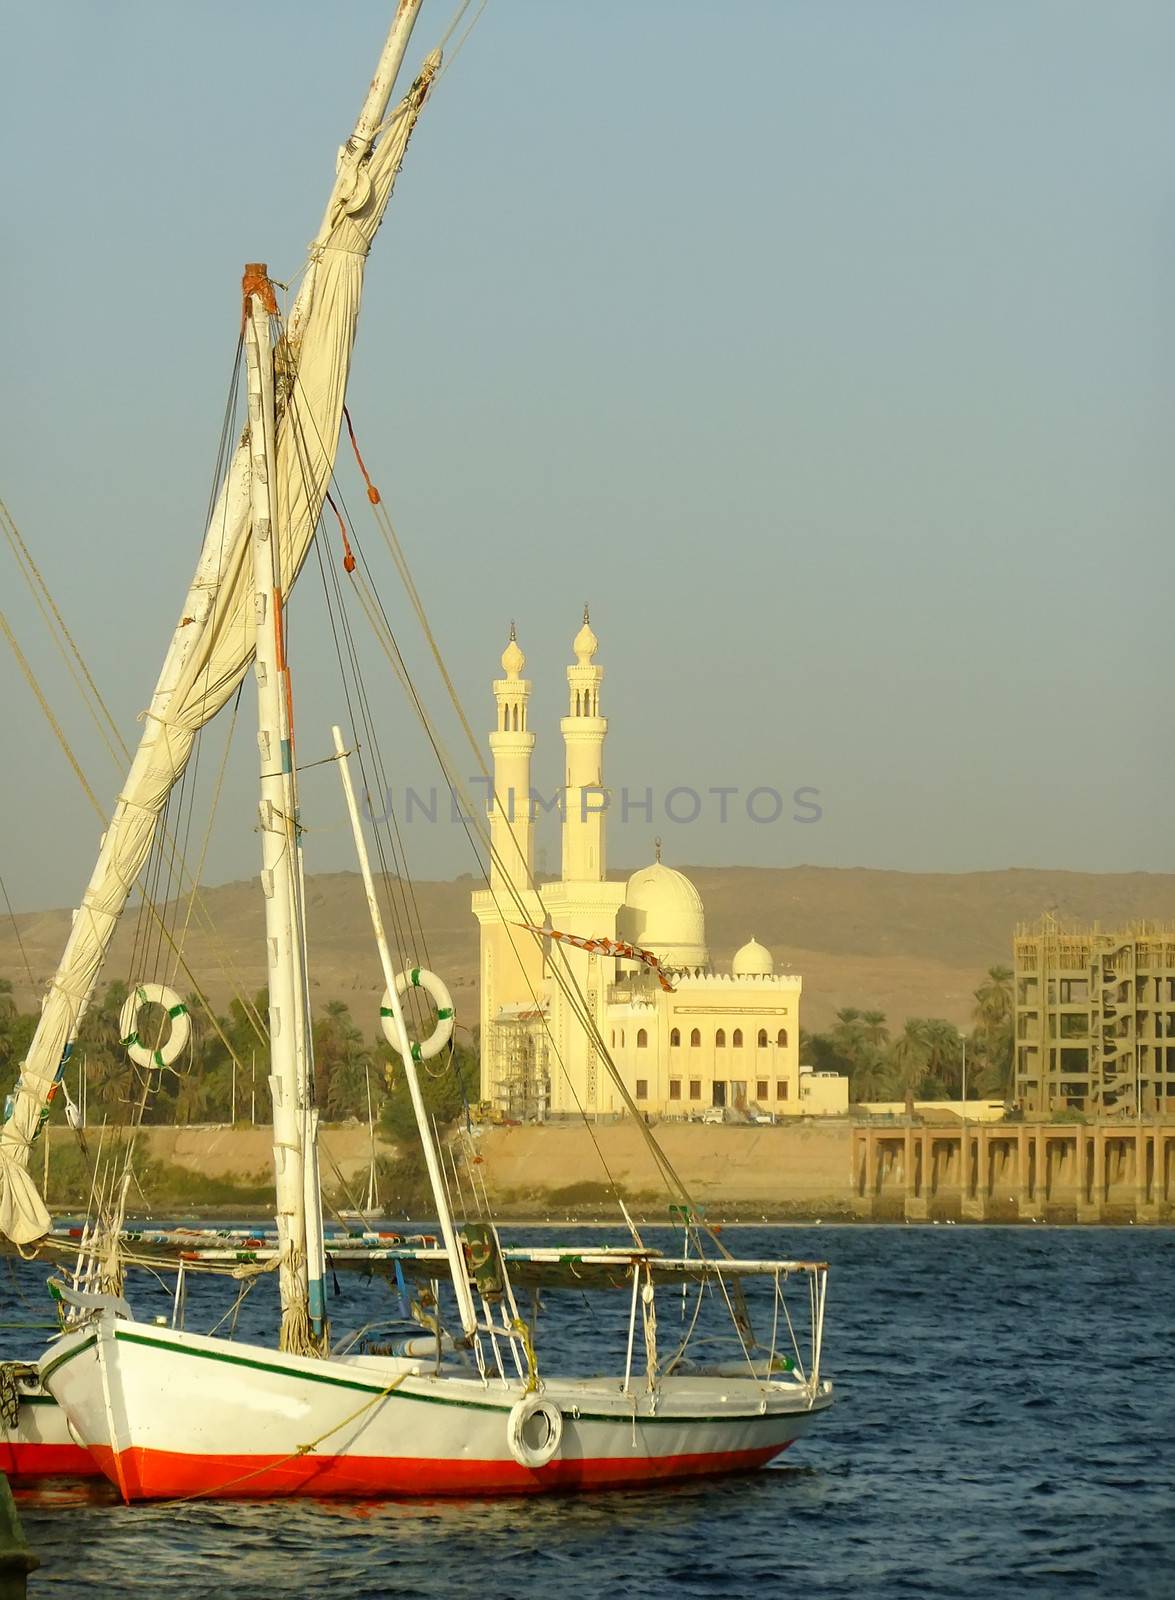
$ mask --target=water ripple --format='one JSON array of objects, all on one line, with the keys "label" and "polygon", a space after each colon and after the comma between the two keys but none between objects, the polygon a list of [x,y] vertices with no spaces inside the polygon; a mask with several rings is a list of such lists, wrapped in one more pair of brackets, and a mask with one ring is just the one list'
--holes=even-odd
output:
[{"label": "water ripple", "polygon": [[[59,1490],[21,1502],[26,1532],[45,1564],[30,1583],[30,1596],[264,1600],[289,1594],[371,1600],[439,1594],[458,1600],[637,1600],[801,1597],[808,1600],[1077,1600],[1170,1600],[1175,1559],[1175,1363],[1169,1309],[1175,1302],[1175,1229],[825,1228],[820,1246],[833,1265],[826,1360],[840,1387],[840,1403],[779,1466],[749,1477],[604,1496],[513,1502],[198,1504],[122,1508],[107,1493]],[[611,1368],[624,1356],[617,1300],[561,1300],[565,1336],[546,1357],[550,1368],[587,1356]],[[805,1254],[805,1230],[757,1228],[727,1234],[739,1254]],[[338,1328],[386,1312],[386,1289],[348,1282],[332,1313]],[[273,1314],[262,1289],[249,1301],[241,1337],[258,1336]],[[17,1290],[36,1303],[44,1270],[20,1263]],[[217,1288],[192,1285],[192,1326],[200,1326],[201,1298]],[[143,1292],[141,1315],[165,1307]]]}]

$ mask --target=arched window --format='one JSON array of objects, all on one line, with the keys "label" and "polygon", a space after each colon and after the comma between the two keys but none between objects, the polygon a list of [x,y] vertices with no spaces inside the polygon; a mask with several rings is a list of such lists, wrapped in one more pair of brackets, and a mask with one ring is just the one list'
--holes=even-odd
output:
[{"label": "arched window", "polygon": [[516,703],[513,709],[513,731],[519,731],[519,709]]},{"label": "arched window", "polygon": [[615,1047],[616,1043],[616,1029],[611,1029],[610,1041],[611,1047]]},{"label": "arched window", "polygon": [[759,1048],[766,1048],[768,1043],[768,1037],[765,1029],[760,1029],[757,1036],[757,1044]]},{"label": "arched window", "polygon": [[648,1038],[647,1031],[642,1028],[638,1030],[636,1041],[637,1048],[646,1048],[648,1043]]},{"label": "arched window", "polygon": [[732,1046],[735,1048],[741,1048],[743,1045],[743,1034],[741,1029],[735,1029],[732,1038]]},{"label": "arched window", "polygon": [[695,1028],[691,1031],[690,1040],[691,1047],[700,1047],[701,1043],[701,1037],[700,1030]]},{"label": "arched window", "polygon": [[622,1049],[625,1045],[625,1034],[623,1029],[620,1034],[620,1043]]},{"label": "arched window", "polygon": [[788,1042],[787,1029],[781,1028],[778,1032],[776,1043],[780,1047],[786,1047]]},{"label": "arched window", "polygon": [[672,1028],[670,1035],[670,1047],[679,1047],[681,1043],[681,1037],[679,1028]]},{"label": "arched window", "polygon": [[725,1030],[718,1029],[715,1036],[715,1045],[719,1048],[724,1048],[726,1044],[726,1039]]}]

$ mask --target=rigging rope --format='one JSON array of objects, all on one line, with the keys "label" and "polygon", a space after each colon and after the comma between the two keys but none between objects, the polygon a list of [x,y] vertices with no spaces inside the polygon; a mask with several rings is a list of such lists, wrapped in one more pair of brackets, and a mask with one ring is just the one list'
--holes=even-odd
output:
[{"label": "rigging rope", "polygon": [[[619,1095],[639,1129],[656,1166],[671,1193],[676,1191],[695,1212],[697,1207],[689,1190],[653,1135],[617,1069],[563,950],[558,951],[563,966],[551,961],[550,970],[573,1013],[584,1028]],[[485,759],[444,661],[401,545],[378,491],[368,498],[449,695],[454,710],[484,776],[490,777]],[[352,583],[378,636],[386,630],[385,651],[397,666],[397,676],[405,683],[451,785],[455,787],[451,763],[447,763],[421,700],[411,680],[383,608],[372,590],[375,614],[363,595],[359,579],[352,573]],[[529,923],[530,917],[511,870],[503,863],[485,827],[477,823],[479,837],[502,872],[506,888],[519,914]],[[536,896],[545,918],[547,913],[539,886],[527,870],[528,887]],[[716,1233],[702,1220],[701,1225],[724,1256],[731,1255]],[[500,915],[502,909],[484,865],[483,875]],[[520,861],[523,855],[511,822],[507,821],[509,833]],[[736,1295],[744,1320],[746,1315],[741,1286],[736,1285]],[[358,545],[365,575],[370,576],[362,545]],[[571,1078],[560,1058],[566,1081]],[[544,1019],[552,1046],[555,1042]],[[494,793],[494,802],[500,807],[500,798]]]},{"label": "rigging rope", "polygon": [[20,929],[2,878],[0,878],[0,892],[3,896],[4,901],[13,930],[18,948],[30,984],[35,990],[36,984],[26,950],[21,936]]},{"label": "rigging rope", "polygon": [[[116,766],[131,754],[106,701],[7,505],[0,499],[0,521],[18,567],[85,706]],[[201,871],[192,872],[186,861],[187,838],[181,846],[163,819],[161,833],[171,857],[169,864],[190,882],[191,903],[181,944],[185,943],[193,909],[212,940],[213,953],[231,991],[240,1000],[261,1040],[267,1040],[267,1031],[258,1028],[256,1013],[228,947],[224,944],[200,888]],[[107,820],[45,696],[6,619],[0,620],[19,664],[85,792],[103,821]],[[216,495],[233,436],[241,350],[239,345],[223,421],[206,522],[211,521]],[[221,791],[218,784],[208,821],[210,835]],[[192,774],[194,783],[200,754],[198,742]],[[188,809],[189,829],[193,810]]]}]

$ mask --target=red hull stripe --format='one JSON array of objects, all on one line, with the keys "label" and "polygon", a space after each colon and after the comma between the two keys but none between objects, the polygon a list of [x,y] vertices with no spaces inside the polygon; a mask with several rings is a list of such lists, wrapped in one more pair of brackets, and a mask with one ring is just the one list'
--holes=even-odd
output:
[{"label": "red hull stripe", "polygon": [[0,1437],[0,1471],[15,1483],[22,1484],[50,1477],[94,1477],[102,1475],[102,1470],[89,1451],[73,1444],[16,1443]]},{"label": "red hull stripe", "polygon": [[265,1498],[294,1495],[314,1497],[413,1497],[514,1494],[585,1488],[618,1488],[674,1479],[751,1470],[762,1466],[787,1447],[775,1445],[748,1450],[652,1457],[556,1461],[535,1472],[512,1461],[440,1460],[313,1455],[294,1458],[254,1455],[199,1455],[140,1448],[123,1451],[116,1460],[109,1448],[95,1447],[93,1455],[127,1500],[205,1496],[209,1498]]}]

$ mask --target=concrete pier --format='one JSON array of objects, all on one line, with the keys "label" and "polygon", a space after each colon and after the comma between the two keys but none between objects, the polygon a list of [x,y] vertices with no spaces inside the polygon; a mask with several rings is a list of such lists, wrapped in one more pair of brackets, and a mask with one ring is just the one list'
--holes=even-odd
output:
[{"label": "concrete pier", "polygon": [[1005,1221],[1162,1222],[1175,1220],[1175,1120],[1128,1123],[985,1123],[858,1125],[853,1129],[851,1179],[854,1212],[860,1217],[873,1219]]}]

